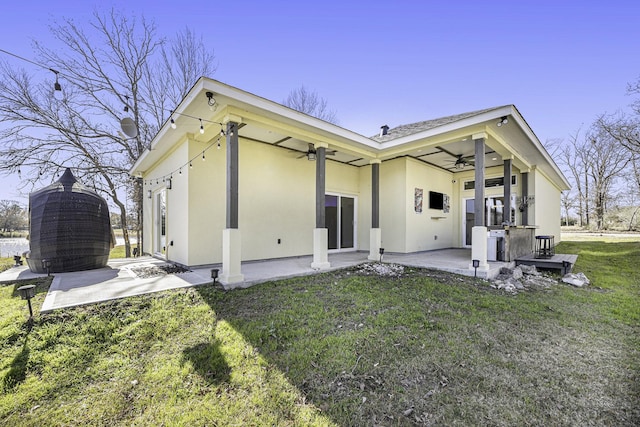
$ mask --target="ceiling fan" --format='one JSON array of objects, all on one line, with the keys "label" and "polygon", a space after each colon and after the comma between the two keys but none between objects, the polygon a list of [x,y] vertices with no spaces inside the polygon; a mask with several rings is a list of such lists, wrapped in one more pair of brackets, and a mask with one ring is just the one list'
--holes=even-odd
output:
[{"label": "ceiling fan", "polygon": [[[308,148],[307,152],[299,156],[298,159],[302,158],[306,156],[309,161],[313,161],[316,160],[316,149],[313,143],[308,143]],[[335,155],[336,151],[334,150],[327,150],[325,151],[326,155]]]},{"label": "ceiling fan", "polygon": [[475,164],[473,160],[473,157],[466,157],[462,155],[455,155],[456,159],[453,165],[456,169],[460,170],[467,166],[475,166]]}]

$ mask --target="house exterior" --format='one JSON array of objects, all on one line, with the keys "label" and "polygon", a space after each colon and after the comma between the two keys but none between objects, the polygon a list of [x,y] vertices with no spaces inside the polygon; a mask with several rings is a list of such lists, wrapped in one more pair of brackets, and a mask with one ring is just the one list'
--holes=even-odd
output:
[{"label": "house exterior", "polygon": [[313,255],[312,268],[329,268],[328,253],[335,251],[367,251],[370,259],[378,259],[381,247],[385,252],[408,253],[447,248],[470,247],[480,270],[488,268],[487,260],[497,255],[490,234],[493,229],[555,236],[556,243],[560,241],[560,194],[570,185],[513,104],[392,128],[383,126],[377,136],[367,137],[307,115],[242,90],[208,78],[200,78],[130,171],[144,183],[143,224],[143,251],[189,267],[222,264],[221,282],[229,286],[243,282],[241,262],[246,261]]}]

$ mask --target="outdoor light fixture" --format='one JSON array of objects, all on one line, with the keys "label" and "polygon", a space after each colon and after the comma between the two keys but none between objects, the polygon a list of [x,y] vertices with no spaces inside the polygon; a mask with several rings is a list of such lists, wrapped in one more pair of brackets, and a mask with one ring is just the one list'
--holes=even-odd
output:
[{"label": "outdoor light fixture", "polygon": [[381,247],[379,248],[380,262],[382,262],[382,260],[384,252],[384,248]]},{"label": "outdoor light fixture", "polygon": [[204,134],[204,128],[203,126],[202,119],[198,119],[200,120],[200,134]]},{"label": "outdoor light fixture", "polygon": [[213,92],[208,91],[207,93],[206,91],[206,96],[208,99],[208,103],[209,107],[214,107],[216,103],[216,101],[214,97],[212,96],[214,95]]},{"label": "outdoor light fixture", "polygon": [[503,116],[497,124],[498,127],[500,127],[504,124],[507,124],[508,122],[507,116]]},{"label": "outdoor light fixture", "polygon": [[214,285],[217,281],[219,272],[219,269],[211,269],[211,277],[213,280]]},{"label": "outdoor light fixture", "polygon": [[455,168],[459,170],[465,169],[464,168],[465,164],[462,162],[456,162],[455,164]]},{"label": "outdoor light fixture", "polygon": [[480,261],[476,259],[472,260],[472,265],[475,271],[474,272],[474,278],[477,278],[477,268],[479,267],[480,263]]},{"label": "outdoor light fixture", "polygon": [[17,289],[22,299],[28,301],[29,312],[30,316],[29,319],[31,320],[33,316],[32,308],[30,300],[35,296],[36,285],[26,285],[22,286]]},{"label": "outdoor light fixture", "polygon": [[315,161],[316,159],[316,153],[314,152],[308,152],[307,155],[309,161]]}]

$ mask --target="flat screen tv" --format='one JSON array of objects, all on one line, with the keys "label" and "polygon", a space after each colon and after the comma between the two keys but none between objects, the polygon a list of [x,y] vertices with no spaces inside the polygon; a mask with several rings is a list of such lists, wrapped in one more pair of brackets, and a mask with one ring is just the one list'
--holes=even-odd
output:
[{"label": "flat screen tv", "polygon": [[439,210],[443,210],[444,208],[444,197],[443,193],[436,192],[432,191],[429,191],[429,209]]}]

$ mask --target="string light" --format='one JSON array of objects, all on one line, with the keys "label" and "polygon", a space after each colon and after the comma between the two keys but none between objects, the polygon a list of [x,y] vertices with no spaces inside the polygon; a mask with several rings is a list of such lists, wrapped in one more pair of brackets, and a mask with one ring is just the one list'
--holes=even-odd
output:
[{"label": "string light", "polygon": [[[220,138],[226,136],[225,130],[221,127],[225,124],[222,123],[195,117],[184,113],[179,113],[175,111],[170,111],[170,126],[173,130],[177,128],[175,121],[174,115],[189,117],[200,122],[200,133],[204,135],[204,122],[221,125],[220,137],[202,152],[202,160],[205,161],[205,152],[216,143],[217,149],[221,149]],[[64,100],[64,94],[59,79],[60,74],[65,76],[65,74],[53,69],[0,48],[1,52],[44,69],[46,69],[54,73],[55,77],[53,96],[58,100]],[[167,179],[171,180],[173,172],[177,172],[182,176],[182,167],[187,166],[185,164],[169,174],[162,177],[162,182],[167,182]],[[213,93],[207,93],[209,106],[215,105],[215,99],[213,99]],[[126,100],[124,107],[124,112],[129,112],[129,96],[123,96]],[[143,185],[153,185],[153,177],[148,180],[142,180]],[[235,135],[233,125],[229,133],[231,137]],[[188,163],[190,169],[193,168],[192,158]],[[41,168],[38,175],[43,176],[44,172]],[[21,175],[21,171],[19,167],[17,171],[19,178]],[[158,186],[160,177],[154,178]],[[115,96],[120,96],[117,92]]]},{"label": "string light", "polygon": [[[55,80],[53,94],[54,98],[60,101],[64,99],[64,92],[62,91],[62,87],[59,80],[59,76],[64,76],[71,80],[73,80],[70,77],[59,71],[28,59],[8,51],[0,48],[0,52],[14,57],[20,60],[55,73]],[[171,114],[170,123],[171,129],[176,129],[177,125],[176,126],[174,115],[183,116],[188,117],[195,120],[199,120],[200,124],[200,133],[204,134],[204,128],[203,124],[204,122],[223,126],[223,123],[213,121],[195,117],[185,113],[179,113],[175,111],[169,111]],[[129,112],[129,96],[124,96],[126,102],[124,105],[124,111]],[[208,99],[208,103],[215,103],[215,99],[212,98]],[[225,135],[224,131],[221,129],[221,136]],[[115,93],[117,97],[122,95]],[[137,102],[144,103],[142,100]]]},{"label": "string light", "polygon": [[62,91],[62,88],[59,82],[58,77],[59,72],[55,70],[51,69],[50,69],[55,75],[54,91],[53,94],[54,98],[60,101],[64,98],[64,95]]}]

